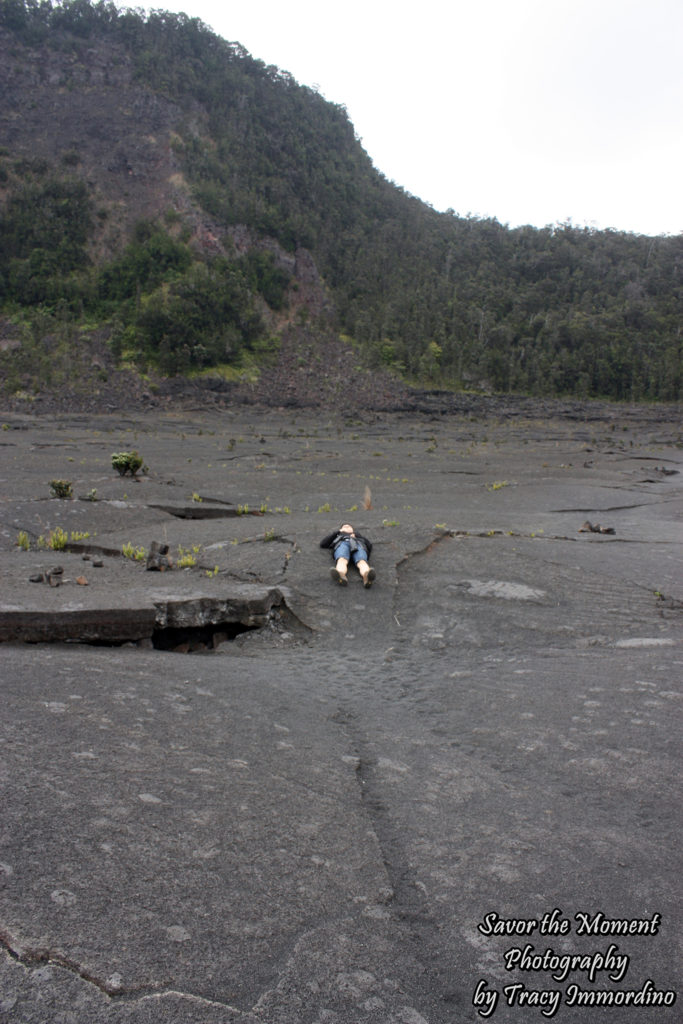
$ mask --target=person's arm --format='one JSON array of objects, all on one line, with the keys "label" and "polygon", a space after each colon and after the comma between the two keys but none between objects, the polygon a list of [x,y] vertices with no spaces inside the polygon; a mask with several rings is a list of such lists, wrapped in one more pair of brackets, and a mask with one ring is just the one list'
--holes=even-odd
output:
[{"label": "person's arm", "polygon": [[320,548],[331,548],[334,540],[337,535],[337,530],[328,535],[323,538],[320,542]]},{"label": "person's arm", "polygon": [[365,549],[369,558],[371,554],[373,545],[371,541],[367,538],[357,533],[356,537],[358,541],[362,544]]}]

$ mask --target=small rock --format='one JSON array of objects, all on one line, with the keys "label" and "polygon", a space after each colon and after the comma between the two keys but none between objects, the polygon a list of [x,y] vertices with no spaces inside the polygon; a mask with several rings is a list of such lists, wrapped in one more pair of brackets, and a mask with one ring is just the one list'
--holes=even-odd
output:
[{"label": "small rock", "polygon": [[74,893],[68,890],[63,889],[54,890],[50,895],[52,901],[61,906],[71,906],[76,903],[76,897]]},{"label": "small rock", "polygon": [[612,527],[604,527],[599,524],[593,524],[589,521],[585,521],[583,525],[579,528],[578,532],[590,532],[615,535],[616,530]]},{"label": "small rock", "polygon": [[88,581],[86,577],[82,575],[76,578],[76,583],[79,585],[83,586],[87,586],[88,585]]},{"label": "small rock", "polygon": [[93,567],[95,567],[99,568],[103,567],[104,563],[102,559],[98,558],[99,559],[94,559],[92,562]]},{"label": "small rock", "polygon": [[165,571],[165,569],[172,567],[172,562],[168,555],[169,545],[153,541],[151,544],[146,563],[146,569],[149,571]]}]

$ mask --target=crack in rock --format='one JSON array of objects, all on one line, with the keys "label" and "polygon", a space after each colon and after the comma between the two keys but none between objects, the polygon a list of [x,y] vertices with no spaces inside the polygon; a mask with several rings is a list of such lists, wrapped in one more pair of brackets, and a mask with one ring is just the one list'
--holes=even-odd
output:
[{"label": "crack in rock", "polygon": [[120,976],[116,972],[104,981],[100,978],[69,957],[61,953],[44,948],[21,947],[8,933],[0,930],[0,946],[4,947],[9,957],[28,969],[32,969],[39,965],[52,965],[68,971],[112,998],[117,998],[134,995],[145,991],[144,987],[124,990],[121,984]]},{"label": "crack in rock", "polygon": [[192,992],[186,992],[172,988],[157,985],[123,986],[121,975],[116,971],[104,980],[85,968],[76,961],[61,953],[44,948],[20,948],[5,931],[0,930],[0,947],[4,948],[8,956],[27,970],[32,970],[39,966],[47,965],[66,971],[106,995],[110,1000],[118,1002],[137,1002],[141,1003],[154,1000],[179,999],[203,1006],[226,1010],[246,1020],[252,1020],[251,1015],[227,1002]]},{"label": "crack in rock", "polygon": [[443,530],[429,541],[424,547],[415,551],[407,552],[399,559],[395,566],[396,570],[413,559],[429,553],[437,546],[446,540],[451,540],[454,536],[467,535],[460,531]]},{"label": "crack in rock", "polygon": [[185,992],[173,989],[168,989],[144,995],[136,1000],[141,1003],[154,1000],[159,1002],[164,999],[174,998],[197,1004],[201,1006],[214,1007],[221,1010],[226,1010],[234,1014],[247,1021],[253,1020],[252,1015],[228,1003],[193,993]]},{"label": "crack in rock", "polygon": [[[663,501],[655,501],[641,502],[627,505],[611,506],[604,508],[570,508],[550,509],[549,512],[553,514],[570,514],[607,513],[611,512],[632,510],[640,508],[645,508],[653,506],[658,507]],[[665,502],[673,499],[663,499]]]},{"label": "crack in rock", "polygon": [[[380,774],[384,765],[384,758],[374,756],[367,740],[356,726],[357,716],[340,708],[332,718],[345,730],[353,755],[348,758],[353,763],[361,804],[367,816],[369,829],[377,845],[377,854],[381,859],[387,884],[379,891],[375,916],[392,920],[411,949],[412,955],[421,962],[425,974],[438,970],[434,965],[440,958],[438,926],[430,914],[425,890],[408,858],[400,831],[393,822],[391,811],[380,788]],[[414,945],[416,941],[425,946],[419,955]]]}]

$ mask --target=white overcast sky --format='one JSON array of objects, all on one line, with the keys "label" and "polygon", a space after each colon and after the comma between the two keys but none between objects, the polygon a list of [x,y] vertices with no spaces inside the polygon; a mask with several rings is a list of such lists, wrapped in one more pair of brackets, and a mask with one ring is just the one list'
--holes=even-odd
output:
[{"label": "white overcast sky", "polygon": [[238,0],[170,0],[134,6],[180,12],[199,18],[225,39],[241,43],[254,57],[290,72],[299,83],[315,87],[327,100],[344,105],[368,155],[383,175],[441,211],[451,208],[460,215],[492,216],[509,225],[567,222],[646,234],[683,233],[683,0],[373,0]]}]

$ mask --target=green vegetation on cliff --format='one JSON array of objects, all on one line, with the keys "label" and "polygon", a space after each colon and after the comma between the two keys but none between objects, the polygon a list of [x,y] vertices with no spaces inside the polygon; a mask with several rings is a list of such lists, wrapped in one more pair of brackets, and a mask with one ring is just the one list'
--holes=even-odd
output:
[{"label": "green vegetation on cliff", "polygon": [[310,250],[336,310],[335,328],[351,338],[367,364],[392,369],[412,379],[440,386],[485,386],[504,391],[636,399],[679,400],[682,390],[683,236],[657,238],[562,225],[510,229],[499,222],[441,214],[389,182],[374,167],[358,141],[344,108],[330,103],[286,73],[253,58],[238,44],[221,40],[196,18],[159,12],[119,11],[114,4],[84,0],[0,0],[0,39],[18,46],[76,52],[86,61],[98,45],[117,45],[130,61],[136,83],[178,108],[173,147],[194,202],[223,241],[243,227],[252,241],[243,249],[210,253],[193,245],[182,223],[142,222],[118,251],[92,256],[97,214],[76,154],[58,164],[36,166],[6,144],[0,161],[0,300],[6,313],[50,312],[113,324],[113,344],[119,354],[175,372],[238,360],[246,349],[273,349],[263,313],[284,310],[291,274],[274,254]]}]

